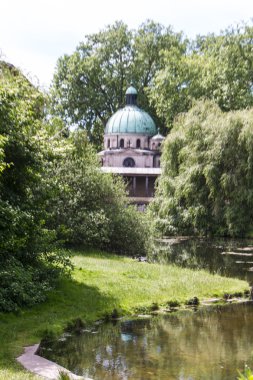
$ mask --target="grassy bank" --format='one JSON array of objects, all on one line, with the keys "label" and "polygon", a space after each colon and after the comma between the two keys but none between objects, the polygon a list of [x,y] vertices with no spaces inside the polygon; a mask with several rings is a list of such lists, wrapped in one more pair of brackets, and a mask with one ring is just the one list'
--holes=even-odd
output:
[{"label": "grassy bank", "polygon": [[183,303],[196,295],[199,299],[214,296],[221,296],[225,293],[241,292],[248,288],[247,283],[236,279],[223,278],[216,275],[211,275],[204,271],[196,271],[179,268],[175,266],[163,266],[156,264],[140,263],[127,258],[95,252],[75,252],[73,256],[75,267],[72,278],[62,280],[56,290],[50,293],[47,302],[28,310],[24,310],[17,315],[10,314],[0,315],[0,379],[33,379],[37,377],[27,374],[13,359],[20,354],[23,346],[39,342],[45,330],[52,330],[60,333],[68,321],[79,317],[86,321],[91,322],[106,315],[111,313],[113,309],[120,309],[125,313],[132,313],[137,309],[148,307],[154,303],[165,304],[169,301],[176,301]]}]

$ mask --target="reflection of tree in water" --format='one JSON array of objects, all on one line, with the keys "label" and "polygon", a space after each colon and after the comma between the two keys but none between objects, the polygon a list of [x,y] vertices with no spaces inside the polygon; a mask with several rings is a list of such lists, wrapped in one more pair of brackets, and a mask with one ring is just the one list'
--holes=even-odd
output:
[{"label": "reflection of tree in water", "polygon": [[244,362],[253,365],[251,354],[253,347],[253,305],[230,305],[223,307],[214,307],[196,312],[184,311],[165,317],[153,318],[149,320],[135,320],[119,323],[115,326],[109,324],[98,326],[98,333],[87,332],[80,336],[72,337],[65,342],[57,342],[48,356],[77,373],[86,375],[95,379],[109,379],[113,380],[124,379],[143,379],[147,380],[156,379],[164,380],[175,379],[188,379],[227,380],[235,377],[237,368],[243,368]]},{"label": "reflection of tree in water", "polygon": [[[183,318],[175,316],[169,325],[166,321],[162,322],[164,333],[172,338],[172,344],[174,351],[170,352],[170,357],[174,359],[170,364],[174,370],[175,377],[177,373],[177,367],[172,363],[181,361],[181,369],[187,376],[192,375],[192,377],[198,379],[202,378],[209,379],[226,379],[225,374],[229,380],[234,377],[236,372],[236,368],[241,367],[243,362],[248,358],[252,348],[251,340],[253,336],[251,329],[251,324],[253,321],[252,306],[249,314],[246,307],[241,305],[239,307],[235,305],[223,308],[216,307],[209,310],[201,311],[193,315],[186,314]],[[241,314],[245,315],[245,323],[242,322]],[[213,370],[213,374],[209,373]]]},{"label": "reflection of tree in water", "polygon": [[163,263],[174,263],[180,266],[196,269],[206,269],[210,272],[228,276],[235,276],[245,278],[248,257],[239,256],[240,260],[245,262],[245,265],[236,263],[239,257],[231,255],[222,255],[221,252],[230,252],[249,245],[252,245],[252,240],[230,239],[193,239],[181,240],[171,239],[171,241],[159,242],[155,244],[153,259]]}]

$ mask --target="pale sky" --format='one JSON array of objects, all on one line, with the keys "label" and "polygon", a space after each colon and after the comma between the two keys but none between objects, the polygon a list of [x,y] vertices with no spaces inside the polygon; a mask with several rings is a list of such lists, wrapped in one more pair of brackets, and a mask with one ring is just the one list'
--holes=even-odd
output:
[{"label": "pale sky", "polygon": [[86,34],[97,32],[117,20],[122,20],[131,28],[137,28],[140,24],[149,19],[159,22],[166,26],[171,25],[175,32],[183,31],[189,37],[193,37],[198,34],[217,33],[230,25],[234,25],[243,21],[249,22],[253,17],[253,0],[124,0],[0,0],[0,46],[1,58],[17,66],[35,82],[39,82],[40,86],[46,88],[50,85],[57,59],[64,54],[71,54]]}]

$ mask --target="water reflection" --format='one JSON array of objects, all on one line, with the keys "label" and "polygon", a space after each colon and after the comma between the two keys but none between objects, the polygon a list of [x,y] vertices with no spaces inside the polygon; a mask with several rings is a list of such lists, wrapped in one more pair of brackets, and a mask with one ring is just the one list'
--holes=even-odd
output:
[{"label": "water reflection", "polygon": [[195,312],[183,311],[167,317],[158,317],[147,320],[135,320],[120,322],[114,326],[110,324],[97,326],[97,334],[86,332],[80,336],[70,337],[64,342],[55,342],[43,350],[43,355],[52,360],[56,361],[79,375],[84,375],[99,380],[103,379],[118,380],[149,380],[158,379],[162,380],[179,379],[231,380],[237,378],[237,369],[243,369],[245,363],[253,367],[253,305],[230,305],[201,310]]},{"label": "water reflection", "polygon": [[253,278],[253,241],[244,239],[168,239],[166,240],[157,242],[154,246],[152,260],[162,263],[174,263],[180,266],[196,269],[205,269],[212,273],[217,273],[222,275],[242,278],[252,282]]},{"label": "water reflection", "polygon": [[[253,368],[253,305],[249,304],[245,305],[236,305],[218,306],[194,312],[182,311],[168,317],[147,319],[143,320],[138,319],[111,324],[95,326],[93,329],[84,331],[80,336],[67,336],[42,348],[40,354],[62,365],[77,374],[99,380],[103,379],[107,380],[168,380],[172,379],[183,380],[231,380],[237,378],[237,369],[243,369],[246,363]],[[203,268],[213,273],[247,279],[252,285],[253,273],[253,240],[235,240],[217,239],[213,240],[195,239],[174,239],[166,241],[158,242],[154,248],[153,260],[163,263],[174,263],[181,266],[197,269]]]}]

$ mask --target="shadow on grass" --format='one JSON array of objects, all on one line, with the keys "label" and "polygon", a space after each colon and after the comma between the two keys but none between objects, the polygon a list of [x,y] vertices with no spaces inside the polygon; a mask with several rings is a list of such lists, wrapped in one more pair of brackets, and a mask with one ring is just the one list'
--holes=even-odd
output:
[{"label": "shadow on grass", "polygon": [[117,308],[117,300],[99,292],[98,288],[94,286],[89,286],[85,284],[77,282],[72,279],[62,279],[56,289],[48,294],[48,300],[44,303],[22,311],[17,316],[11,313],[7,314],[0,313],[0,379],[5,378],[1,374],[2,370],[20,372],[19,367],[14,359],[23,352],[23,347],[40,342],[46,330],[56,334],[60,334],[69,321],[80,318],[87,323],[103,317],[106,313],[110,313],[115,308]]}]

